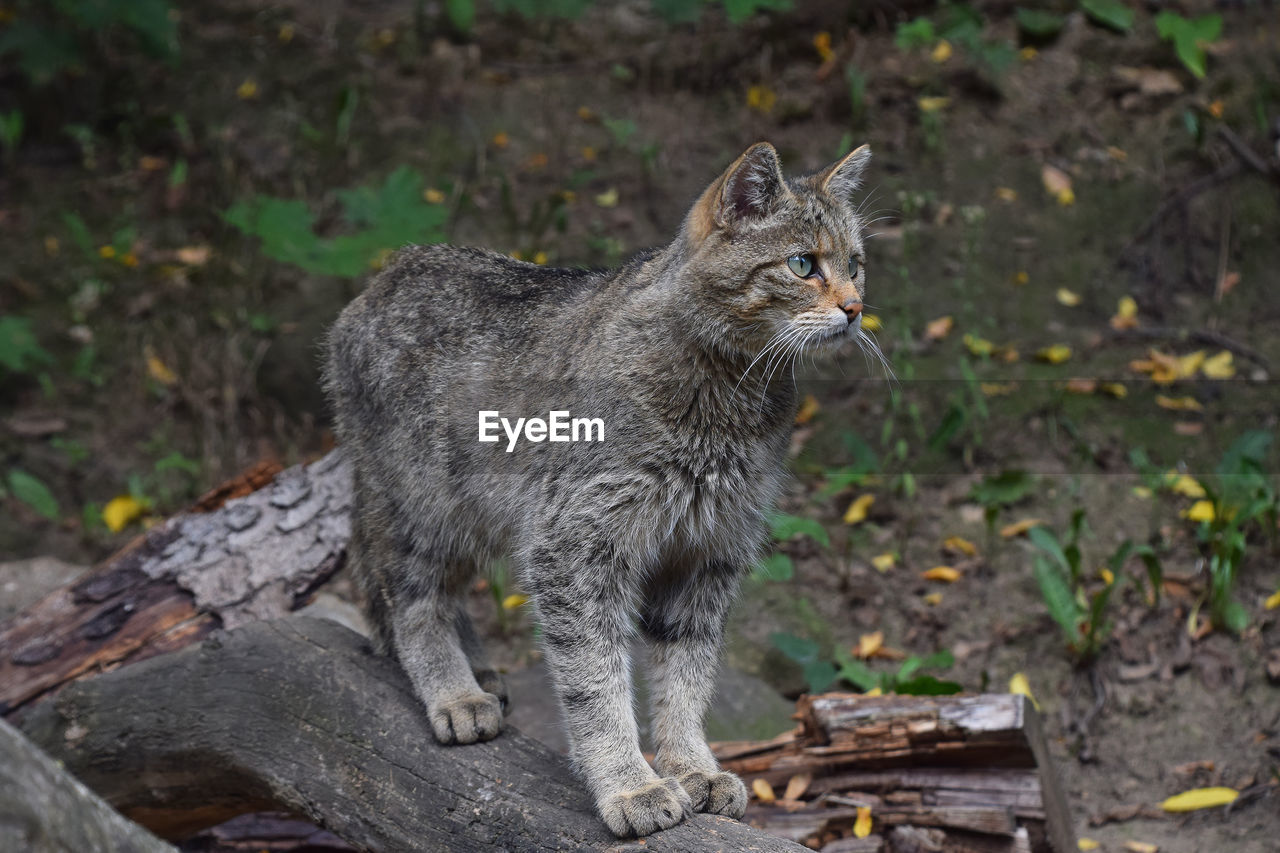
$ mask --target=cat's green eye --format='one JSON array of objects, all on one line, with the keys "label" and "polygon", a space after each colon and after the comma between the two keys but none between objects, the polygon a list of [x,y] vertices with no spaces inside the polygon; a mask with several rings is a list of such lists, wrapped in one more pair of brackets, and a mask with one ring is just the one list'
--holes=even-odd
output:
[{"label": "cat's green eye", "polygon": [[851,280],[856,280],[861,269],[861,262],[856,258],[850,258],[848,266],[849,276]]},{"label": "cat's green eye", "polygon": [[813,255],[809,254],[793,255],[787,260],[787,264],[790,270],[796,275],[802,278],[807,278],[816,271],[817,267],[816,260]]}]

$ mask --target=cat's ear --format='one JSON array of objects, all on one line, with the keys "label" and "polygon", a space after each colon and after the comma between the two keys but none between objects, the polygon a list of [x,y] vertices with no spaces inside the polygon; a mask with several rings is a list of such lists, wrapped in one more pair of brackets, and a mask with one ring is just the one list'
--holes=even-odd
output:
[{"label": "cat's ear", "polygon": [[861,185],[861,177],[871,157],[871,151],[868,145],[862,145],[819,174],[817,181],[818,186],[831,197],[840,201],[848,201]]},{"label": "cat's ear", "polygon": [[688,222],[690,230],[695,239],[705,239],[714,229],[731,227],[735,224],[761,218],[769,214],[784,195],[788,194],[777,153],[770,143],[761,142],[754,145],[736,160],[702,195],[691,211]]}]

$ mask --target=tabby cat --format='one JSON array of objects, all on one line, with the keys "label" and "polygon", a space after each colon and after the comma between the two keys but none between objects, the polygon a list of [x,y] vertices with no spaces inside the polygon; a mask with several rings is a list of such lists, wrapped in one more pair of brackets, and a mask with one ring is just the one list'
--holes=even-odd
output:
[{"label": "tabby cat", "polygon": [[[868,341],[860,326],[866,272],[861,219],[851,200],[871,153],[864,145],[817,175],[785,180],[773,146],[759,142],[744,153],[697,199],[673,242],[608,272],[545,268],[486,251],[440,246],[405,248],[343,312],[329,335],[325,383],[335,408],[338,434],[355,468],[355,509],[350,556],[381,651],[394,654],[409,675],[440,743],[465,744],[498,736],[506,703],[504,684],[487,659],[462,602],[480,567],[506,558],[535,609],[571,743],[571,757],[607,825],[618,836],[649,835],[701,810],[741,818],[748,795],[739,777],[720,769],[702,734],[727,614],[740,580],[762,553],[770,510],[784,482],[786,452],[796,409],[794,382],[781,374],[802,354],[833,351],[850,340]],[[560,409],[603,422],[603,442],[526,441],[517,446],[478,440],[477,415],[493,410],[513,419]],[[633,710],[629,648],[637,628],[649,642],[655,760],[652,769],[641,753]]]}]

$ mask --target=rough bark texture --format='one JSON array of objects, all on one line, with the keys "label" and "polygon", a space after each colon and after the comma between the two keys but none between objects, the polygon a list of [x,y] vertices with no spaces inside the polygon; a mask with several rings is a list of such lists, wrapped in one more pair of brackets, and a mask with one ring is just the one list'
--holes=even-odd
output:
[{"label": "rough bark texture", "polygon": [[278,466],[265,465],[209,493],[189,512],[161,523],[83,578],[50,594],[0,629],[0,715],[7,715],[39,696],[85,674],[182,648],[216,629],[283,615],[304,603],[308,593],[340,566],[349,535],[350,470],[337,450],[315,463],[278,473]]},{"label": "rough bark texture", "polygon": [[703,815],[637,843],[614,840],[597,816],[584,789],[573,777],[561,757],[511,729],[492,742],[462,747],[438,747],[406,678],[390,660],[372,655],[362,637],[333,623],[299,616],[212,634],[201,645],[71,685],[27,714],[24,732],[125,815],[162,836],[174,838],[248,811],[282,810],[301,815],[359,847],[379,851],[565,850],[730,851],[799,851],[804,848],[728,819]]},{"label": "rough bark texture", "polygon": [[[1041,731],[1038,715],[1025,697],[1014,695],[865,697],[845,693],[802,698],[798,707],[799,729],[764,743],[717,744],[716,753],[723,765],[750,780],[760,778],[787,792],[776,805],[753,803],[745,819],[769,832],[833,851],[872,851],[898,853],[915,850],[990,853],[1067,853],[1076,849],[1068,808]],[[870,808],[877,833],[873,840],[848,838],[860,807]]]},{"label": "rough bark texture", "polygon": [[0,850],[31,853],[176,853],[175,848],[163,842],[141,827],[123,818],[92,792],[4,721],[0,720]]}]

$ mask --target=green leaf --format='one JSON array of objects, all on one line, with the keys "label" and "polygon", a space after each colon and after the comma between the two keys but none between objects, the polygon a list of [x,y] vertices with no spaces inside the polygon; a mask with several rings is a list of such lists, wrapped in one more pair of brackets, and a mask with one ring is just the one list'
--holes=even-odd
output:
[{"label": "green leaf", "polygon": [[19,469],[10,469],[8,476],[8,487],[13,496],[29,506],[47,519],[54,520],[60,516],[58,503],[44,483],[35,477]]},{"label": "green leaf", "polygon": [[938,39],[933,23],[927,17],[920,17],[909,22],[899,23],[895,33],[895,44],[900,50],[907,51],[918,48],[932,46]]},{"label": "green leaf", "polygon": [[49,364],[53,359],[37,342],[35,336],[30,327],[30,320],[25,317],[10,315],[0,315],[0,365],[14,373],[27,372],[42,364]]},{"label": "green leaf", "polygon": [[1020,28],[1029,35],[1042,38],[1054,35],[1061,30],[1065,22],[1065,17],[1051,12],[1036,9],[1018,8],[1015,13],[1016,20]]},{"label": "green leaf", "polygon": [[1010,469],[993,476],[986,477],[971,490],[970,495],[972,499],[985,507],[1010,505],[1020,500],[1032,491],[1036,482],[1034,477],[1022,470]]},{"label": "green leaf", "polygon": [[784,542],[801,535],[806,535],[826,547],[830,547],[830,541],[828,533],[820,523],[813,519],[779,513],[775,513],[770,517],[771,535],[776,542]]},{"label": "green leaf", "polygon": [[1069,573],[1072,569],[1071,563],[1056,537],[1051,530],[1042,526],[1035,526],[1027,531],[1027,535],[1033,544],[1049,555],[1052,556],[1062,570]]},{"label": "green leaf", "polygon": [[825,692],[838,678],[838,671],[830,661],[820,660],[808,663],[804,667],[804,676],[808,685],[810,692],[815,694]]},{"label": "green leaf", "polygon": [[774,646],[788,658],[800,664],[808,664],[818,659],[819,651],[817,644],[809,640],[784,632],[775,632],[770,635],[770,639]]},{"label": "green leaf", "polygon": [[880,685],[881,681],[880,677],[861,662],[851,658],[847,658],[842,661],[842,665],[839,671],[839,677],[865,691],[870,690]]},{"label": "green leaf", "polygon": [[753,572],[754,576],[766,580],[778,582],[790,581],[794,575],[794,563],[788,555],[780,553],[774,553],[758,563]]},{"label": "green leaf", "polygon": [[475,14],[475,7],[474,0],[445,0],[445,10],[451,24],[461,33],[470,33],[474,24]]},{"label": "green leaf", "polygon": [[1218,39],[1222,29],[1222,18],[1217,15],[1208,15],[1192,20],[1187,19],[1176,13],[1165,10],[1156,16],[1155,22],[1159,36],[1164,40],[1173,42],[1178,57],[1192,74],[1198,78],[1204,78],[1206,71],[1206,58],[1203,45]]},{"label": "green leaf", "polygon": [[1248,613],[1238,601],[1232,600],[1226,602],[1222,610],[1222,625],[1234,633],[1239,634],[1243,632],[1248,625],[1249,621]]},{"label": "green leaf", "polygon": [[791,0],[723,0],[726,15],[732,23],[737,24],[743,23],[759,11],[768,10],[785,10],[791,7]]},{"label": "green leaf", "polygon": [[942,449],[961,431],[967,420],[966,411],[961,407],[952,402],[942,420],[928,440],[928,447],[934,451]]},{"label": "green leaf", "polygon": [[959,683],[940,680],[930,675],[922,675],[910,680],[899,682],[892,687],[895,693],[907,695],[951,695],[963,692],[963,687]]},{"label": "green leaf", "polygon": [[1082,614],[1072,592],[1064,580],[1062,575],[1053,565],[1043,558],[1037,557],[1034,561],[1034,573],[1047,608],[1052,618],[1061,628],[1069,644],[1073,645],[1079,640],[1078,628]]},{"label": "green leaf", "polygon": [[1081,0],[1081,7],[1092,20],[1122,33],[1128,32],[1131,28],[1134,20],[1134,11],[1118,0]]}]

